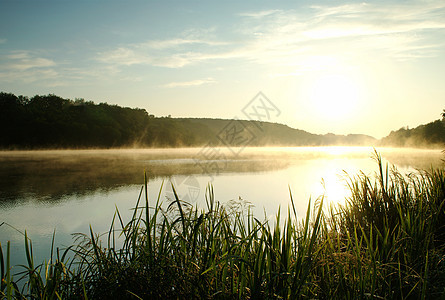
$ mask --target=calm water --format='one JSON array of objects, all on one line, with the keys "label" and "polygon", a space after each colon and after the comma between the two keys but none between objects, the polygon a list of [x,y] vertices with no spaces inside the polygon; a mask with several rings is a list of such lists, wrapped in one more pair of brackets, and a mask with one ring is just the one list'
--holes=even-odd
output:
[{"label": "calm water", "polygon": [[[95,232],[104,232],[108,230],[116,206],[128,221],[144,180],[144,169],[148,175],[150,200],[155,201],[160,193],[161,200],[168,204],[173,195],[170,187],[173,182],[181,199],[198,206],[204,206],[206,186],[210,183],[214,186],[216,199],[224,204],[241,199],[253,206],[254,213],[261,217],[274,215],[279,207],[286,209],[290,203],[289,186],[296,204],[298,215],[303,218],[310,197],[315,198],[325,193],[328,202],[343,203],[348,194],[345,178],[345,172],[352,176],[361,171],[370,176],[379,169],[372,157],[374,149],[365,147],[311,147],[307,148],[257,148],[239,149],[233,152],[228,149],[193,148],[185,149],[109,150],[32,151],[0,152],[0,224],[0,240],[3,246],[10,239],[13,252],[13,264],[24,263],[23,245],[24,241],[23,233],[26,229],[32,240],[35,256],[39,262],[49,257],[52,233],[56,230],[56,242],[58,246],[69,245],[73,242],[71,233],[87,233],[91,224]],[[427,169],[433,166],[443,166],[441,150],[422,150],[383,148],[379,150],[385,161],[395,165],[401,172],[411,172],[418,168]],[[164,189],[160,190],[164,181]]]}]

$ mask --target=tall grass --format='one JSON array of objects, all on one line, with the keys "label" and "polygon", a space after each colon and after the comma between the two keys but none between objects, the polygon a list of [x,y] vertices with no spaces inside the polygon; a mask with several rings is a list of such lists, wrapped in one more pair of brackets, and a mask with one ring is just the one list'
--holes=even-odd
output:
[{"label": "tall grass", "polygon": [[350,178],[349,185],[351,193],[344,207],[339,207],[328,220],[329,227],[324,231],[328,237],[321,238],[330,246],[324,248],[329,264],[325,263],[320,272],[323,285],[328,285],[326,295],[332,295],[334,287],[342,287],[341,293],[361,298],[365,297],[407,299],[407,298],[422,299],[440,295],[445,296],[445,241],[444,237],[445,225],[445,170],[420,171],[416,174],[402,175],[394,168],[390,171],[384,167],[380,156],[376,153],[375,158],[379,167],[378,175],[373,179],[363,174]]},{"label": "tall grass", "polygon": [[[350,195],[344,206],[324,207],[323,197],[309,203],[306,216],[301,220],[297,219],[292,192],[290,196],[290,206],[283,217],[279,209],[274,222],[256,218],[247,204],[221,205],[215,198],[212,186],[207,187],[205,209],[200,209],[180,200],[173,186],[174,199],[162,200],[159,195],[154,201],[148,198],[147,177],[141,190],[130,221],[124,221],[117,208],[108,232],[98,236],[91,227],[89,234],[79,235],[74,245],[60,255],[58,248],[48,262],[35,267],[32,254],[32,245],[25,235],[25,247],[28,265],[22,267],[24,271],[12,276],[9,261],[10,252],[8,243],[5,257],[0,247],[1,272],[2,280],[0,295],[7,299],[161,299],[374,299],[421,299],[445,297],[445,173],[443,169],[423,171],[406,176],[383,165],[380,155],[375,155],[379,170],[375,178],[362,174],[349,178]],[[20,290],[18,287],[20,281],[27,281]]]}]

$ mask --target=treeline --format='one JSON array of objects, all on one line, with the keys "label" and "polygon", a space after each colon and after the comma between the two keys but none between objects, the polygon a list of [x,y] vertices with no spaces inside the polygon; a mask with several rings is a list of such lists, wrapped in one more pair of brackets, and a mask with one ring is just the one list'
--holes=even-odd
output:
[{"label": "treeline", "polygon": [[207,144],[215,146],[308,146],[343,145],[430,147],[445,145],[445,110],[441,119],[412,129],[404,128],[394,131],[379,141],[372,137],[360,134],[340,135],[331,134],[317,135],[281,124],[266,122],[200,118],[184,118],[156,117],[148,113],[145,109],[122,107],[105,103],[96,104],[82,99],[69,100],[52,94],[41,96],[37,95],[31,98],[1,92],[0,97],[0,149],[78,148],[144,147],[200,147]]},{"label": "treeline", "polygon": [[199,118],[184,118],[156,117],[150,114],[144,109],[122,107],[105,103],[96,104],[92,101],[64,99],[53,94],[42,96],[37,95],[31,98],[16,95],[9,93],[0,93],[0,148],[7,149],[71,148],[88,148],[97,147],[101,148],[122,147],[181,147],[211,145],[215,146],[220,145],[245,147],[250,146],[280,145],[284,146],[333,145],[337,144],[348,145],[369,145],[375,142],[374,138],[364,135],[317,135],[280,124],[265,122]]},{"label": "treeline", "polygon": [[145,138],[149,117],[148,113],[142,109],[125,108],[104,103],[97,104],[81,99],[71,100],[62,98],[55,95],[35,96],[31,98],[5,93],[0,93],[0,146],[4,148],[35,148],[58,147],[112,147],[125,145]]},{"label": "treeline", "polygon": [[434,146],[443,147],[445,144],[445,115],[441,120],[437,120],[417,127],[412,129],[405,128],[403,127],[396,131],[392,131],[387,137],[382,138],[381,143],[382,145],[386,145],[402,147],[429,147]]},{"label": "treeline", "polygon": [[0,148],[7,149],[71,148],[82,148],[97,147],[101,148],[122,147],[162,147],[195,146],[204,144],[210,141],[215,144],[215,133],[205,124],[192,119],[176,119],[168,117],[157,118],[150,114],[144,109],[122,107],[105,103],[95,104],[94,102],[81,99],[70,100],[51,94],[43,96],[37,95],[31,98],[2,92],[0,96]]}]

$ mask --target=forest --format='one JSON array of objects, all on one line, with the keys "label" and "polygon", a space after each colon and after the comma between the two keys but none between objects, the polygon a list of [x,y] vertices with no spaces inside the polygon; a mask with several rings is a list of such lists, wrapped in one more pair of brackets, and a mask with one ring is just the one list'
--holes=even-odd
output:
[{"label": "forest", "polygon": [[30,98],[4,93],[0,93],[0,146],[4,148],[31,148],[106,147],[121,146],[142,138],[147,127],[149,117],[146,110],[125,108],[104,103],[97,104],[81,99],[72,100],[64,99],[55,95],[37,96]]},{"label": "forest", "polygon": [[315,146],[338,145],[391,145],[398,146],[441,145],[445,144],[445,123],[444,119],[411,129],[402,128],[379,141],[370,136],[360,134],[338,135],[331,133],[320,135],[293,128],[282,124],[256,121],[198,118],[155,117],[144,109],[123,107],[104,103],[96,103],[82,99],[64,99],[53,94],[45,95],[37,95],[30,98],[9,93],[0,92],[0,149],[105,148],[132,147],[185,147],[209,145],[214,146],[222,145],[243,147],[248,146]]},{"label": "forest", "polygon": [[402,147],[429,147],[433,146],[442,147],[445,145],[445,112],[443,112],[441,120],[437,120],[416,127],[411,129],[403,127],[396,131],[392,131],[389,135],[381,140],[381,145],[388,145]]}]

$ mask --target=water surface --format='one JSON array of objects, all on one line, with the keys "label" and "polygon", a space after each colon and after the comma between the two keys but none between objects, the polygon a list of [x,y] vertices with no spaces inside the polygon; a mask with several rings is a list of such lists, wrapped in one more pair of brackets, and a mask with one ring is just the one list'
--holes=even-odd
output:
[{"label": "water surface", "polygon": [[[310,197],[315,198],[325,194],[327,202],[343,204],[348,194],[346,186],[347,174],[353,176],[361,172],[371,175],[379,169],[373,158],[373,149],[368,147],[300,147],[296,148],[248,148],[233,152],[229,149],[210,149],[198,148],[176,149],[72,150],[48,151],[10,151],[0,152],[0,221],[0,240],[3,246],[10,239],[14,253],[13,263],[23,263],[23,231],[27,231],[32,240],[37,260],[49,257],[51,237],[55,229],[57,246],[72,244],[72,233],[80,232],[87,233],[90,224],[96,232],[104,232],[108,230],[115,208],[119,209],[124,218],[129,218],[144,181],[144,171],[148,177],[150,202],[158,198],[167,203],[174,197],[170,185],[174,183],[181,199],[197,206],[204,206],[206,186],[212,184],[218,201],[226,204],[237,200],[252,205],[254,213],[260,218],[274,215],[279,207],[286,209],[290,204],[289,187],[295,200],[298,216],[303,217]],[[419,168],[424,169],[442,165],[443,154],[438,150],[378,148],[385,161],[396,166],[401,172],[412,172]]]}]

